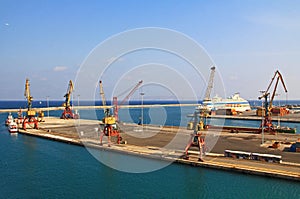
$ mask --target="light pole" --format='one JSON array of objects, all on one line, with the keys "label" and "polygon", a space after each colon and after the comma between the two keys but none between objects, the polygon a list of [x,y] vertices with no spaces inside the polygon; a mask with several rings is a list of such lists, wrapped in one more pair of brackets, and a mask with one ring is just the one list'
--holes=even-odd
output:
[{"label": "light pole", "polygon": [[49,96],[46,96],[47,102],[47,116],[49,119]]}]

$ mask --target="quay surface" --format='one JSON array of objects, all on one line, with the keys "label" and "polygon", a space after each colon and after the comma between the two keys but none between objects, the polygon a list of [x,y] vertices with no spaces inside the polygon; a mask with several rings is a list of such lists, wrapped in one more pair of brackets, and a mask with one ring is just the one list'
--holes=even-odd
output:
[{"label": "quay surface", "polygon": [[[112,144],[109,148],[106,137],[101,147],[99,140],[99,121],[93,120],[67,120],[51,117],[47,117],[44,122],[40,123],[38,130],[29,128],[25,131],[20,128],[19,133],[26,135],[34,136],[93,148],[127,154],[157,159],[195,166],[221,169],[245,173],[289,179],[300,181],[300,153],[293,153],[277,149],[271,149],[265,146],[261,145],[261,135],[246,133],[239,133],[221,132],[217,142],[212,150],[203,158],[205,162],[199,162],[198,159],[199,154],[196,147],[190,150],[190,159],[186,160],[179,158],[183,153],[183,149],[190,137],[191,131],[177,127],[167,127],[145,126],[142,132],[140,126],[133,124],[120,124],[123,133],[121,135],[128,144]],[[283,163],[272,163],[250,160],[226,158],[222,155],[225,149],[234,150],[282,155]],[[283,134],[277,135],[276,140],[287,142],[291,142],[296,141],[299,135]],[[265,135],[265,145],[269,142],[275,139],[274,135]],[[165,146],[174,139],[175,135],[179,137],[180,142],[176,142],[170,147]]]}]

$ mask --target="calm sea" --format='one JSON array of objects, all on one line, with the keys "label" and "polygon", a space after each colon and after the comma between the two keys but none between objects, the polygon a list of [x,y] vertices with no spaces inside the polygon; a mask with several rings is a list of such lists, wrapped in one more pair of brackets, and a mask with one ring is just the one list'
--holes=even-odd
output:
[{"label": "calm sea", "polygon": [[[83,147],[57,142],[39,138],[21,135],[10,135],[5,127],[4,122],[8,114],[3,112],[0,116],[0,192],[0,198],[281,198],[299,198],[300,192],[300,183],[292,181],[270,178],[217,170],[186,166],[178,164],[174,164],[157,171],[146,173],[137,174],[121,172],[108,167],[99,162]],[[166,121],[176,121],[179,109],[169,108],[150,111],[144,110],[145,118],[156,114],[156,111],[160,114],[165,113],[167,116]],[[133,120],[140,117],[141,110],[137,109],[129,113]],[[159,164],[157,160],[141,159],[146,163]],[[81,117],[89,117],[89,111],[80,111]],[[59,116],[61,112],[55,111],[49,111],[50,116]],[[193,110],[193,108],[185,108],[179,115]],[[102,111],[95,113],[101,118]],[[11,102],[9,104],[14,108]],[[170,117],[174,116],[174,120]],[[103,153],[110,153],[101,151]]]}]

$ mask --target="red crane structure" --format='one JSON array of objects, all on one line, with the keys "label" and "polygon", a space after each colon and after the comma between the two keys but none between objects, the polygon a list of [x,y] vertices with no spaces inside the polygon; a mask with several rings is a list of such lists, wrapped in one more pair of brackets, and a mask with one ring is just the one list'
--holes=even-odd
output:
[{"label": "red crane structure", "polygon": [[[263,95],[258,98],[260,101],[263,97],[264,99],[264,110],[261,111],[264,111],[264,118],[262,122],[260,127],[263,128],[264,128],[269,132],[270,132],[274,133],[276,129],[274,127],[272,123],[272,119],[271,114],[272,116],[273,101],[276,94],[277,88],[279,82],[280,80],[282,84],[285,92],[286,93],[288,92],[282,76],[280,72],[277,70],[274,75],[271,81],[266,90],[267,91],[263,91]],[[269,91],[276,77],[277,75],[277,77],[273,92],[269,102],[268,101],[268,97],[270,96],[270,92]]]},{"label": "red crane structure", "polygon": [[119,121],[118,113],[119,107],[119,106],[124,104],[134,93],[140,86],[143,82],[143,80],[140,80],[131,90],[127,96],[119,103],[121,104],[118,104],[118,100],[117,97],[113,97],[114,112],[114,116],[117,121]]}]

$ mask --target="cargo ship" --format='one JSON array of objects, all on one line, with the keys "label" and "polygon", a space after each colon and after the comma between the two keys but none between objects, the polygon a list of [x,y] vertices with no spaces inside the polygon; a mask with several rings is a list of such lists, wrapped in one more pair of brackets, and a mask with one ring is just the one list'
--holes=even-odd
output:
[{"label": "cargo ship", "polygon": [[212,98],[211,100],[204,100],[203,102],[203,106],[207,107],[208,110],[218,110],[223,109],[221,110],[227,109],[236,110],[234,111],[239,112],[250,111],[251,109],[250,105],[248,101],[240,97],[239,93],[235,93],[235,94],[225,99],[217,96]]}]

